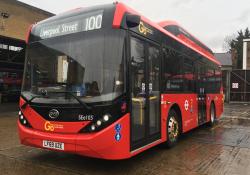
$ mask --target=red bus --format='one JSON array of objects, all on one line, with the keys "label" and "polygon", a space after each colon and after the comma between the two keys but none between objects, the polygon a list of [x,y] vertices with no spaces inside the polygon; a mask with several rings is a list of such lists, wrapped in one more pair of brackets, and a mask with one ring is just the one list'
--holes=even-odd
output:
[{"label": "red bus", "polygon": [[10,69],[1,69],[0,67],[0,104],[1,102],[12,101],[16,101],[19,99],[21,90],[22,80],[22,73],[24,73],[20,70]]},{"label": "red bus", "polygon": [[223,94],[221,86],[221,76],[220,63],[200,44],[191,44],[184,39],[177,36],[162,25],[153,22],[121,3],[78,9],[55,16],[31,26],[27,41],[27,52],[22,90],[20,100],[20,107],[18,125],[21,144],[58,151],[74,153],[86,156],[107,159],[125,159],[133,156],[156,145],[163,143],[170,147],[175,145],[180,135],[205,123],[214,123],[215,119],[219,118],[223,111]]}]

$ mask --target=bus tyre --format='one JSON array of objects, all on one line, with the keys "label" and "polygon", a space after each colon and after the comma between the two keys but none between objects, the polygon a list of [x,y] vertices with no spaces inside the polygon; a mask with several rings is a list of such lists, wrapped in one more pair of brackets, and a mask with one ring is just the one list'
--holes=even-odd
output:
[{"label": "bus tyre", "polygon": [[169,149],[170,148],[176,145],[177,142],[179,138],[180,134],[180,124],[178,115],[175,110],[170,110],[167,121],[167,138],[166,145]]},{"label": "bus tyre", "polygon": [[211,103],[210,108],[210,120],[209,124],[210,126],[214,126],[216,118],[215,116],[216,116],[215,110],[215,106],[214,103]]}]

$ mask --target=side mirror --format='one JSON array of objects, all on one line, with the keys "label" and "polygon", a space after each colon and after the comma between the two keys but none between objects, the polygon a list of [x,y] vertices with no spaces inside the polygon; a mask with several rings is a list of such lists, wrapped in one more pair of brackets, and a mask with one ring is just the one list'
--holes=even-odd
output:
[{"label": "side mirror", "polygon": [[131,28],[139,26],[141,19],[141,17],[137,15],[128,14],[126,17],[126,22],[128,27]]}]

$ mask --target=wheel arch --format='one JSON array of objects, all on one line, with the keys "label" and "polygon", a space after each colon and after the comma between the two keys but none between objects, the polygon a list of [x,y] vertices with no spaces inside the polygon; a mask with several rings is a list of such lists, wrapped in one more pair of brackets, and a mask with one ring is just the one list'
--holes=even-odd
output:
[{"label": "wheel arch", "polygon": [[210,116],[211,114],[210,115],[211,109],[212,104],[214,108],[215,118],[217,118],[216,112],[216,108],[215,101],[213,100],[211,100],[209,111]]},{"label": "wheel arch", "polygon": [[174,105],[173,103],[169,109],[169,110],[168,114],[171,110],[173,110],[177,113],[178,117],[181,127],[180,126],[181,130],[180,130],[182,134],[183,130],[183,126],[182,115],[181,110],[178,104],[176,103],[174,103]]}]

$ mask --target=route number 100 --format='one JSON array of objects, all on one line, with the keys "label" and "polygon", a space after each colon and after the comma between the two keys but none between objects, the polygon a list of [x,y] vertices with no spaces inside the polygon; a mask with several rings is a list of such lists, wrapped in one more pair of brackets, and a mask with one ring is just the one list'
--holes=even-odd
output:
[{"label": "route number 100", "polygon": [[88,18],[86,18],[86,24],[85,31],[93,30],[98,29],[100,29],[102,26],[102,14],[100,14],[96,16],[92,16]]}]

